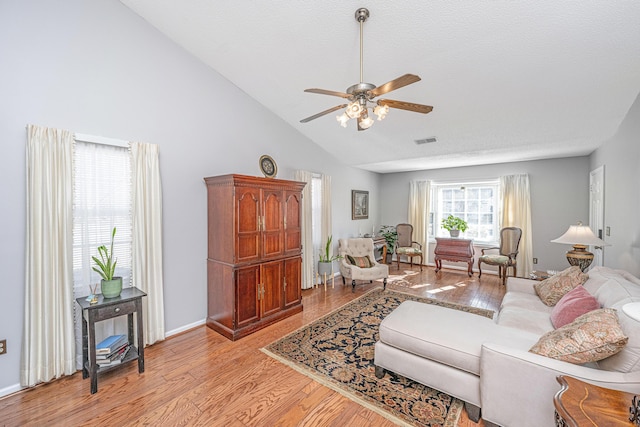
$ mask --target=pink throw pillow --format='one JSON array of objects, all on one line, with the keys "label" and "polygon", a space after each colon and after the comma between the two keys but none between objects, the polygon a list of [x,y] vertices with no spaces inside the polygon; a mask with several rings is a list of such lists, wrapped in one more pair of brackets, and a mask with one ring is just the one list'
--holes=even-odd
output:
[{"label": "pink throw pillow", "polygon": [[600,303],[581,285],[576,287],[563,296],[553,308],[550,318],[555,329],[559,328],[572,322],[581,315],[600,308]]}]

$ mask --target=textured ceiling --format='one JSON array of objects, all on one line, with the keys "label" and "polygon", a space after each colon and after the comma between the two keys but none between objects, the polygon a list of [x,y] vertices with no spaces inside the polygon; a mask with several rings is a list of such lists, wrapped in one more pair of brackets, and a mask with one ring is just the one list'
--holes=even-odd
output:
[{"label": "textured ceiling", "polygon": [[[278,0],[264,2],[241,0],[121,0],[124,4],[320,146],[352,166],[381,173],[548,158],[587,155],[613,135],[640,91],[640,2],[628,0],[602,1],[435,1],[413,0],[400,2],[325,0],[321,2]],[[375,123],[369,130],[358,132],[352,119],[347,129],[340,127],[333,113],[302,125],[299,120],[344,102],[342,98],[302,92],[308,87],[342,91],[359,82],[359,25],[353,16],[358,7],[367,7],[372,15],[364,25],[364,81],[379,85],[407,73],[418,74],[423,80],[382,97],[434,106],[434,111],[426,115],[392,108],[385,121]],[[414,140],[435,136],[438,142],[418,146]]]}]

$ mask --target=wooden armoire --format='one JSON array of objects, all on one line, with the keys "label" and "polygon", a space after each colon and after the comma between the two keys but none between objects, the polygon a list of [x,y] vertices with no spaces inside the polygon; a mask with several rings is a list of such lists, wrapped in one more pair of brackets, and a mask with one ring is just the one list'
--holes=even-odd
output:
[{"label": "wooden armoire", "polygon": [[207,260],[208,306],[207,325],[231,340],[236,340],[284,318],[302,311],[301,284],[301,215],[303,182],[231,174],[205,178],[208,200],[208,256]]}]

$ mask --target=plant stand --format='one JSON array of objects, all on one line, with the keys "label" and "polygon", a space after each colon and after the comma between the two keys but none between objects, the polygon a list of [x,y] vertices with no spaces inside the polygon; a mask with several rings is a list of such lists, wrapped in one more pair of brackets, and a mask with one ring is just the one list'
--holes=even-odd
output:
[{"label": "plant stand", "polygon": [[330,272],[325,272],[321,275],[317,270],[316,273],[316,278],[314,286],[314,288],[318,286],[319,286],[319,281],[324,285],[324,289],[326,293],[327,286],[327,283],[329,279],[328,276],[330,276],[332,283],[331,285],[333,289],[334,287],[335,279],[334,277],[333,270],[332,268]]}]

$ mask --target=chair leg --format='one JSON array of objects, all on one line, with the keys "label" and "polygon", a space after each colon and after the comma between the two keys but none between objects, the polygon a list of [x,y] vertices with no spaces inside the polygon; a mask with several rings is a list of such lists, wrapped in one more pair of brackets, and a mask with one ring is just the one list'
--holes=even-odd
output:
[{"label": "chair leg", "polygon": [[354,278],[352,281],[352,292],[355,292],[356,282]]},{"label": "chair leg", "polygon": [[345,279],[344,275],[343,277],[342,275],[342,281],[344,286],[346,284]]},{"label": "chair leg", "polygon": [[420,271],[422,271],[423,267],[423,255],[420,255]]},{"label": "chair leg", "polygon": [[400,255],[396,253],[397,262],[397,266],[398,270],[400,269],[400,265],[399,267],[400,261]]},{"label": "chair leg", "polygon": [[387,278],[384,278],[383,283],[383,290],[386,290],[387,280]]},{"label": "chair leg", "polygon": [[478,277],[480,278],[482,273],[481,270],[481,260],[478,260],[478,268],[479,272]]}]

